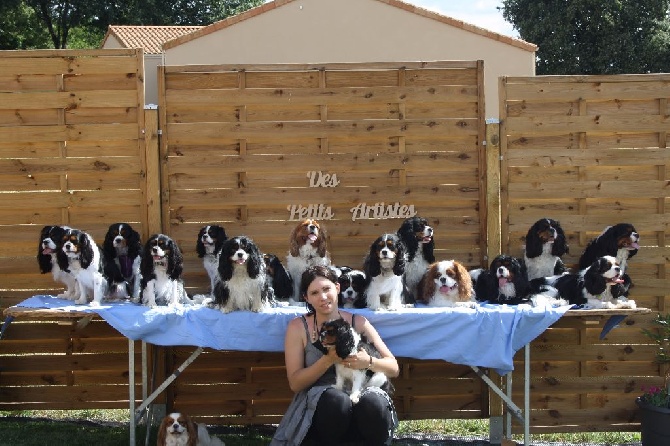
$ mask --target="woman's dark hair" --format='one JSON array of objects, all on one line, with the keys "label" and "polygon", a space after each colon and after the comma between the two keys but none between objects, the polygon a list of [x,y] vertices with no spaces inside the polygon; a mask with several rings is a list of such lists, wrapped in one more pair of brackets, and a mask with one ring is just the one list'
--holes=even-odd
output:
[{"label": "woman's dark hair", "polygon": [[320,277],[325,278],[336,284],[338,283],[338,278],[337,274],[333,268],[320,265],[315,266],[311,266],[304,271],[301,277],[299,292],[300,298],[304,299],[309,312],[313,312],[314,308],[306,301],[307,290],[309,286],[316,278]]}]

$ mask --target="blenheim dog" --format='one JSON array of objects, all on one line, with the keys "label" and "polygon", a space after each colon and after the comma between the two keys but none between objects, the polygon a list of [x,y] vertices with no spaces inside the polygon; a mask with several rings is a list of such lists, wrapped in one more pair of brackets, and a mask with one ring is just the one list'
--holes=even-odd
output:
[{"label": "blenheim dog", "polygon": [[418,289],[419,295],[417,300],[422,302],[429,306],[440,307],[468,307],[473,308],[476,304],[471,276],[464,265],[457,261],[453,260],[445,260],[431,264],[419,284]]},{"label": "blenheim dog", "polygon": [[290,301],[295,303],[300,301],[299,290],[300,282],[302,274],[308,267],[320,265],[325,266],[330,266],[331,262],[329,253],[327,249],[327,239],[325,230],[319,222],[313,219],[303,219],[292,231],[289,238],[289,251],[286,260],[286,268],[293,282],[293,292]]},{"label": "blenheim dog", "polygon": [[[335,348],[338,357],[344,359],[362,349],[366,351],[372,358],[380,358],[380,355],[374,345],[362,339],[361,337],[349,323],[343,319],[324,322],[320,331],[320,339],[323,346],[327,348]],[[335,364],[336,378],[335,388],[345,391],[349,390],[350,399],[354,404],[358,403],[362,391],[369,387],[378,387],[388,391],[389,381],[384,373],[371,371],[366,369],[360,370],[347,367],[341,363]]]},{"label": "blenheim dog", "polygon": [[204,424],[196,423],[187,415],[183,413],[175,412],[164,417],[158,429],[157,437],[157,446],[225,446],[225,443],[215,436],[210,436]]}]

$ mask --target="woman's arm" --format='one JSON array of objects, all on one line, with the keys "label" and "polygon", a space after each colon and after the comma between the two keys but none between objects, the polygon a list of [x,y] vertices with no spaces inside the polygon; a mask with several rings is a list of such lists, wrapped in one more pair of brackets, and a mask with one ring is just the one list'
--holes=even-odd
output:
[{"label": "woman's arm", "polygon": [[[344,360],[345,364],[349,363],[349,367],[357,369],[363,369],[367,368],[375,372],[381,372],[391,378],[399,376],[399,367],[396,359],[384,342],[376,330],[367,319],[359,315],[356,320],[357,322],[356,327],[358,332],[366,337],[368,341],[376,347],[381,357],[379,358],[371,358],[366,351],[360,351]],[[362,319],[362,324],[359,323]]]},{"label": "woman's arm", "polygon": [[327,370],[333,364],[340,361],[333,349],[309,367],[305,367],[304,358],[304,353],[307,340],[305,334],[304,326],[300,317],[292,320],[288,325],[285,340],[285,361],[287,376],[291,390],[295,392],[298,392],[309,387],[317,381]]}]

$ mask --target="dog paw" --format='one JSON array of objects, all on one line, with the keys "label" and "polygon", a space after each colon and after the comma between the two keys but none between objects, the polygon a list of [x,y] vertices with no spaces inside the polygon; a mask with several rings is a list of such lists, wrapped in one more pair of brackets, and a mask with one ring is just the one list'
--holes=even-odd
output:
[{"label": "dog paw", "polygon": [[352,393],[350,396],[350,400],[351,400],[353,404],[357,404],[359,401],[360,397],[360,393]]}]

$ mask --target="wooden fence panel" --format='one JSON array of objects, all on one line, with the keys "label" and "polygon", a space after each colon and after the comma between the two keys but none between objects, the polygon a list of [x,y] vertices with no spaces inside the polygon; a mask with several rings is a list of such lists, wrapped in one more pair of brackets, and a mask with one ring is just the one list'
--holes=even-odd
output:
[{"label": "wooden fence panel", "polygon": [[[634,283],[630,296],[640,306],[664,312],[670,308],[670,291],[667,267],[670,256],[668,216],[670,152],[668,148],[670,80],[669,75],[621,75],[617,76],[541,76],[530,78],[500,78],[500,103],[502,252],[522,257],[525,234],[538,218],[548,217],[560,221],[569,241],[570,251],[563,261],[574,269],[587,243],[609,225],[624,222],[633,223],[641,236],[641,249],[629,263],[627,271]],[[630,317],[602,341],[598,337],[599,329],[589,327],[585,321],[562,320],[533,343],[531,348],[533,431],[637,430],[635,399],[642,385],[661,385],[664,372],[654,362],[655,350],[641,334],[641,328],[649,328],[652,315]],[[563,340],[553,334],[560,329]]]},{"label": "wooden fence panel", "polygon": [[[354,207],[359,204],[412,205],[418,215],[427,217],[435,229],[436,258],[456,258],[472,266],[480,266],[486,242],[486,195],[483,152],[484,131],[481,62],[432,62],[428,63],[382,64],[212,66],[165,67],[160,75],[164,87],[159,100],[162,132],[161,149],[163,168],[163,227],[184,247],[186,287],[193,292],[204,292],[210,283],[194,250],[199,227],[212,223],[222,224],[230,236],[244,234],[253,238],[263,251],[284,258],[288,253],[290,233],[300,219],[307,217],[289,210],[293,206],[325,205],[333,216],[308,214],[320,221],[328,233],[330,254],[335,264],[360,268],[372,242],[384,232],[395,232],[404,218],[355,219]],[[317,178],[336,177],[336,185],[323,185],[308,176],[314,172]]]},{"label": "wooden fence panel", "polygon": [[144,110],[143,55],[141,50],[39,50],[35,51],[2,51],[0,57],[0,222],[5,229],[0,236],[0,264],[5,265],[0,273],[0,289],[11,291],[2,295],[2,306],[7,307],[33,294],[53,292],[61,287],[48,274],[41,275],[35,258],[40,231],[44,225],[60,224],[87,230],[101,243],[109,224],[120,221],[130,222],[146,235],[147,205],[145,180],[147,171],[144,138]]}]

